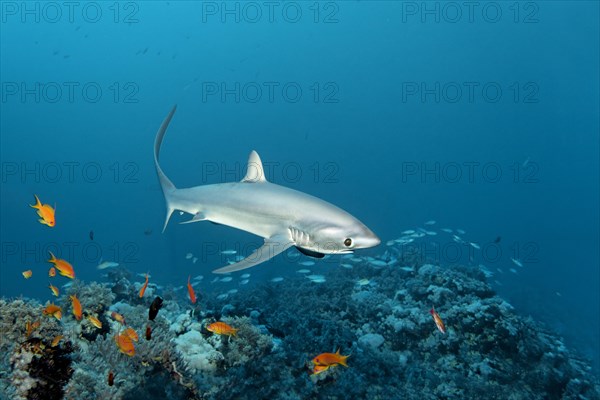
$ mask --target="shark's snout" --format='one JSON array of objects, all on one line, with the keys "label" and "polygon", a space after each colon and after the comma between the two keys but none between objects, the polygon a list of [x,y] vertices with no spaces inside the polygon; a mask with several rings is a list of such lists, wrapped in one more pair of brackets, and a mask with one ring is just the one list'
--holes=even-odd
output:
[{"label": "shark's snout", "polygon": [[368,229],[366,231],[362,233],[361,237],[357,239],[356,244],[357,244],[356,248],[369,248],[374,247],[380,244],[381,242],[380,238],[378,236]]}]

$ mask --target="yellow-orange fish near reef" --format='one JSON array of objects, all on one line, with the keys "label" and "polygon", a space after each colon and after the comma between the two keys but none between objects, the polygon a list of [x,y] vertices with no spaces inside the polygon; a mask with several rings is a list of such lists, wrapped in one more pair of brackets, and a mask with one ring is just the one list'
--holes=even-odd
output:
[{"label": "yellow-orange fish near reef", "polygon": [[31,208],[37,209],[37,213],[40,218],[39,222],[50,227],[55,227],[55,210],[50,205],[46,204],[42,204],[37,195],[34,195],[36,201],[36,205],[30,205]]},{"label": "yellow-orange fish near reef", "polygon": [[52,252],[49,252],[51,257],[47,262],[53,263],[56,269],[58,270],[59,274],[68,278],[73,279],[75,275],[73,267],[70,263],[65,260],[61,259],[57,259]]},{"label": "yellow-orange fish near reef", "polygon": [[431,314],[438,329],[442,334],[445,334],[446,332],[445,326],[443,321],[437,312],[435,310],[433,306],[430,311],[430,315]]},{"label": "yellow-orange fish near reef", "polygon": [[218,321],[220,322],[215,322],[207,326],[206,329],[211,332],[219,335],[236,336],[237,334],[238,329],[236,329],[225,323]]}]

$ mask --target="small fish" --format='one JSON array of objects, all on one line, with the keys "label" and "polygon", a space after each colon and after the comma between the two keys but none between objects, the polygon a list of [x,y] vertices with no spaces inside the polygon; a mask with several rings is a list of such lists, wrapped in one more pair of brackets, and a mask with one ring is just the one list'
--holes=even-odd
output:
[{"label": "small fish", "polygon": [[89,234],[89,238],[92,242],[94,239],[94,231],[92,230],[90,230]]},{"label": "small fish", "polygon": [[139,297],[142,298],[143,298],[145,291],[148,285],[149,279],[147,272],[145,278],[145,282],[144,284],[141,288],[139,292]]},{"label": "small fish", "polygon": [[441,228],[441,232],[442,231],[446,233],[452,233],[453,231],[452,229],[446,228]]},{"label": "small fish", "polygon": [[58,335],[54,337],[51,343],[51,347],[56,347],[63,338],[65,336],[61,335]]},{"label": "small fish", "polygon": [[404,234],[402,235],[408,235],[413,234],[416,232],[413,230],[406,230],[400,233]]},{"label": "small fish", "polygon": [[436,224],[436,221],[434,220],[431,220],[427,221],[423,224],[426,225],[430,225],[428,226]]},{"label": "small fish", "polygon": [[364,286],[369,284],[370,282],[370,280],[368,279],[359,279],[361,280],[357,281],[357,285],[360,286]]},{"label": "small fish", "polygon": [[323,366],[341,365],[347,368],[346,360],[351,356],[349,355],[345,356],[340,354],[339,348],[335,353],[323,353],[316,356],[312,361],[314,365]]},{"label": "small fish", "polygon": [[132,339],[128,336],[124,334],[118,334],[114,336],[115,342],[120,352],[127,355],[131,357],[135,355],[135,348]]},{"label": "small fish", "polygon": [[434,320],[435,324],[439,331],[443,334],[447,333],[446,332],[445,326],[443,321],[439,315],[435,310],[433,306],[430,311],[430,313],[432,316]]},{"label": "small fish", "polygon": [[240,285],[244,285],[249,283],[249,279],[244,279],[240,281]]},{"label": "small fish", "polygon": [[206,329],[210,332],[220,335],[235,336],[237,336],[237,332],[238,330],[223,322],[218,321],[211,324],[206,327]]},{"label": "small fish", "polygon": [[99,329],[102,329],[102,325],[101,321],[97,318],[91,315],[90,314],[87,318],[93,326],[94,326]]},{"label": "small fish", "polygon": [[393,240],[390,240],[386,242],[386,246],[392,246],[396,244],[397,243]]},{"label": "small fish", "polygon": [[217,300],[221,301],[227,299],[229,295],[226,293],[224,294],[220,294],[222,295],[217,296]]},{"label": "small fish", "polygon": [[70,298],[72,302],[72,312],[74,316],[78,321],[82,319],[82,307],[80,302],[76,295],[71,295]]},{"label": "small fish", "polygon": [[221,278],[220,281],[223,282],[231,282],[233,278],[230,276],[226,276],[228,277]]},{"label": "small fish", "polygon": [[150,306],[149,309],[149,320],[153,321],[156,317],[163,304],[163,300],[161,297],[157,296],[153,301]]},{"label": "small fish", "polygon": [[56,269],[53,267],[52,266],[49,270],[48,275],[50,277],[55,277],[56,275]]},{"label": "small fish", "polygon": [[107,261],[105,261],[101,263],[96,267],[99,270],[101,270],[109,268],[113,268],[119,266],[119,264],[115,262]]},{"label": "small fish", "polygon": [[472,247],[476,249],[480,249],[480,247],[477,243],[471,242],[468,243],[472,246]]},{"label": "small fish", "polygon": [[197,257],[193,257],[192,261],[193,265],[194,263],[195,265],[198,260],[198,258]]},{"label": "small fish", "polygon": [[26,328],[26,337],[29,338],[33,332],[34,331],[39,328],[40,324],[39,320],[32,323],[29,322],[31,321],[27,321],[25,326]]},{"label": "small fish", "polygon": [[515,274],[517,274],[518,273],[516,269],[512,268],[510,268],[509,271]]},{"label": "small fish", "polygon": [[192,253],[187,253],[185,257],[185,259],[192,259],[193,255]]},{"label": "small fish", "polygon": [[306,274],[312,272],[308,269],[301,269],[296,271],[297,273]]},{"label": "small fish", "polygon": [[50,283],[49,287],[55,297],[58,297],[59,295],[59,289],[51,284]]},{"label": "small fish", "polygon": [[220,252],[221,254],[226,255],[233,255],[237,254],[237,251],[232,249],[226,249],[228,250],[224,250]]},{"label": "small fish", "polygon": [[118,313],[113,311],[112,313],[111,311],[111,317],[115,320],[123,325],[126,325],[125,319],[122,315]]},{"label": "small fish", "polygon": [[50,227],[55,227],[55,209],[50,206],[51,205],[46,204],[42,204],[37,195],[33,194],[36,200],[36,205],[30,205],[31,208],[37,209],[37,213],[40,218],[39,222]]},{"label": "small fish", "polygon": [[523,267],[523,265],[521,261],[517,259],[511,258],[511,261],[516,265],[520,267]]},{"label": "small fish", "polygon": [[75,275],[73,267],[70,263],[63,259],[57,259],[52,252],[49,252],[51,257],[47,262],[53,263],[55,267],[59,274],[68,278],[73,279],[75,278]]},{"label": "small fish", "polygon": [[139,340],[139,337],[137,333],[133,328],[129,327],[130,328],[125,329],[122,334],[127,336],[132,340],[136,342]]},{"label": "small fish", "polygon": [[272,279],[271,278],[271,282],[274,282],[275,283],[283,281],[285,279],[282,277],[276,277]]},{"label": "small fish", "polygon": [[151,340],[152,333],[152,329],[151,329],[150,325],[147,325],[145,332],[145,337],[147,341]]},{"label": "small fish", "polygon": [[343,263],[341,264],[340,265],[340,266],[346,269],[353,269],[353,265],[351,264]]},{"label": "small fish", "polygon": [[27,271],[23,271],[22,274],[25,279],[27,279],[31,278],[32,274],[32,270],[25,270]]},{"label": "small fish", "polygon": [[323,279],[324,277],[325,276],[321,275],[311,274],[313,275],[308,275],[305,277],[311,280],[319,279]]},{"label": "small fish", "polygon": [[107,382],[109,386],[113,386],[114,384],[114,373],[111,371],[109,371],[107,379]]},{"label": "small fish", "polygon": [[379,260],[373,260],[368,262],[370,263],[369,264],[376,267],[383,267],[387,266],[387,263],[385,261]]},{"label": "small fish", "polygon": [[320,373],[324,372],[330,368],[331,367],[333,367],[338,364],[333,365],[329,366],[314,365],[312,372],[312,375],[316,375]]},{"label": "small fish", "polygon": [[195,304],[197,299],[193,288],[191,284],[190,285],[190,280],[191,276],[189,276],[188,279],[187,287],[190,300],[192,304]]},{"label": "small fish", "polygon": [[199,275],[195,277],[191,280],[198,281],[203,280],[204,278],[204,276],[203,275]]},{"label": "small fish", "polygon": [[250,278],[251,274],[247,273],[243,274],[240,277],[240,278],[245,279],[246,279]]},{"label": "small fish", "polygon": [[67,289],[65,288],[67,288],[71,287],[73,284],[73,282],[69,282],[65,284],[60,287]]},{"label": "small fish", "polygon": [[465,233],[467,232],[462,229],[456,229],[457,232],[462,235],[467,234]]},{"label": "small fish", "polygon": [[232,289],[227,292],[229,294],[234,294],[238,292],[238,290],[236,289]]},{"label": "small fish", "polygon": [[51,303],[45,307],[43,311],[42,310],[43,315],[54,316],[57,320],[61,320],[62,316],[62,308],[52,303]]}]

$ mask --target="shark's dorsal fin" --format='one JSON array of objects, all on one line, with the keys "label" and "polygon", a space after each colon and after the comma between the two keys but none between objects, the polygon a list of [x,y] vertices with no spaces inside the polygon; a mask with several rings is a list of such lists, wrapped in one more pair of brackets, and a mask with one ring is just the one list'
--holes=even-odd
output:
[{"label": "shark's dorsal fin", "polygon": [[253,150],[250,154],[248,159],[247,170],[245,177],[243,178],[241,182],[254,183],[260,183],[267,182],[265,177],[264,170],[261,160],[257,152]]}]

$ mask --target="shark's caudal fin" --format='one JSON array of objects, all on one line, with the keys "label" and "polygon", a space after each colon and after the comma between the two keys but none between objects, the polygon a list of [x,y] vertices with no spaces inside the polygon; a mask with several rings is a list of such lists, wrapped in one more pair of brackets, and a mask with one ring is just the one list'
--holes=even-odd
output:
[{"label": "shark's caudal fin", "polygon": [[156,135],[154,146],[154,158],[156,170],[165,199],[167,208],[167,212],[163,230],[165,230],[171,215],[174,210],[171,199],[176,189],[174,185],[164,173],[159,164],[159,156],[161,144],[169,124],[176,110],[176,106],[174,106],[161,125]]}]

